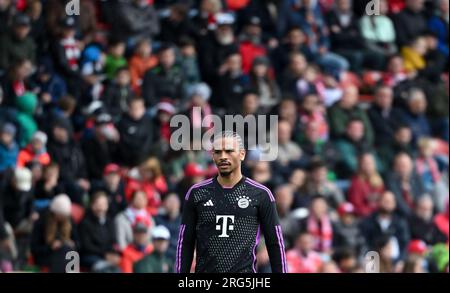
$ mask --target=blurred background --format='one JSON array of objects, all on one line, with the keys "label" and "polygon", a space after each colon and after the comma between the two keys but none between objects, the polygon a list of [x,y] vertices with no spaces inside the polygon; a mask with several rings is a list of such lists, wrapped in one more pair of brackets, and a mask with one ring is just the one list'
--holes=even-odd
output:
[{"label": "blurred background", "polygon": [[[177,114],[187,115],[193,129],[207,130],[201,119],[208,114],[278,115],[278,158],[271,162],[260,162],[258,150],[249,151],[243,166],[244,174],[269,187],[274,194],[286,244],[289,271],[293,273],[365,272],[364,254],[369,251],[378,252],[380,272],[448,272],[449,200],[448,169],[449,100],[448,55],[449,2],[445,0],[335,0],[78,0],[0,0],[0,271],[61,272],[66,270],[66,254],[71,251],[79,252],[81,272],[173,272],[184,195],[193,184],[215,175],[216,171],[208,151],[175,151],[170,146],[170,118]],[[263,240],[257,252],[258,272],[271,272]],[[66,15],[66,7],[80,7],[78,15]],[[187,146],[191,148],[201,142],[190,140]],[[373,15],[366,15],[368,3]],[[194,112],[193,107],[201,107],[201,113]]]}]

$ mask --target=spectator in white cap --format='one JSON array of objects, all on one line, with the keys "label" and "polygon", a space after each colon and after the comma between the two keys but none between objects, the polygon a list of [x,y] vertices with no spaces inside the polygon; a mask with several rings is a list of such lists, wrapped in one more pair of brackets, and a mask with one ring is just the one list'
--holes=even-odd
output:
[{"label": "spectator in white cap", "polygon": [[46,149],[47,136],[43,131],[38,131],[34,133],[30,142],[25,148],[20,151],[18,157],[17,162],[17,166],[20,167],[26,166],[29,162],[35,162],[40,164],[44,166],[49,164],[51,159]]},{"label": "spectator in white cap", "polygon": [[133,271],[135,273],[166,273],[173,272],[173,261],[167,258],[166,254],[169,244],[170,237],[170,233],[168,229],[164,226],[161,225],[154,228],[152,232],[152,235],[154,250],[152,254],[146,256],[136,263],[134,264]]},{"label": "spectator in white cap", "polygon": [[71,215],[72,204],[70,198],[65,194],[59,194],[53,198],[49,206],[49,210],[40,217],[35,223],[32,234],[31,241],[31,251],[35,261],[38,266],[42,267],[51,272],[66,272],[66,254],[70,251],[76,251],[77,247],[77,239],[76,228],[72,222]]}]

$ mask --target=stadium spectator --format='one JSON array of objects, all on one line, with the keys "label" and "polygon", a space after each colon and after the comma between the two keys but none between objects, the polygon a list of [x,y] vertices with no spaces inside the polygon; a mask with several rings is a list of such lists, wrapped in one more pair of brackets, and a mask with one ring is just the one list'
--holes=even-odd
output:
[{"label": "stadium spectator", "polygon": [[59,179],[60,169],[59,165],[53,162],[52,162],[44,167],[42,177],[36,182],[34,196],[35,200],[34,201],[37,211],[46,208],[50,202],[55,196],[64,192],[64,187]]},{"label": "stadium spectator", "polygon": [[[120,138],[118,146],[118,155],[120,162],[126,166],[131,167],[135,166],[139,164],[148,157],[150,150],[152,140],[153,130],[151,119],[145,112],[145,103],[143,99],[138,97],[133,97],[128,103],[128,111],[122,117],[118,123],[117,128],[119,132]],[[131,148],[135,151],[130,152]]]},{"label": "stadium spectator", "polygon": [[307,218],[303,219],[299,221],[299,225],[300,231],[307,232],[312,238],[313,243],[312,243],[314,251],[319,252],[325,254],[329,254],[332,248],[333,232],[333,228],[331,220],[329,215],[327,202],[325,198],[317,194],[311,201],[309,208],[310,213]]},{"label": "stadium spectator", "polygon": [[118,213],[122,211],[126,208],[127,202],[125,199],[125,184],[121,174],[122,172],[119,165],[113,163],[109,163],[104,167],[101,180],[93,180],[92,183],[91,192],[103,191],[107,194],[108,200],[108,212],[109,216],[115,217]]},{"label": "stadium spectator", "polygon": [[277,84],[271,75],[270,70],[270,65],[269,60],[265,57],[258,57],[254,58],[252,66],[249,73],[250,83],[250,87],[258,94],[260,102],[261,107],[268,112],[274,106],[279,102],[281,94]]},{"label": "stadium spectator", "polygon": [[122,255],[120,262],[120,268],[123,273],[133,273],[133,267],[138,261],[142,260],[145,256],[150,254],[154,252],[154,247],[152,243],[149,243],[148,230],[148,226],[144,224],[137,222],[133,228],[133,241],[123,250]]},{"label": "stadium spectator", "polygon": [[140,90],[142,85],[143,79],[145,72],[154,67],[159,63],[157,57],[152,54],[152,44],[150,40],[145,38],[138,41],[135,47],[133,56],[130,58],[129,67],[130,74],[131,80],[131,86],[134,92],[140,94]]},{"label": "stadium spectator", "polygon": [[436,151],[436,141],[429,138],[423,138],[419,140],[418,145],[419,150],[418,155],[415,161],[415,164],[419,178],[423,185],[426,192],[431,193],[432,196],[435,197],[434,202],[438,211],[444,211],[445,204],[448,200],[448,187],[444,184],[441,171],[438,164],[435,153]]},{"label": "stadium spectator", "polygon": [[163,211],[158,212],[160,213],[155,217],[155,224],[159,226],[163,226],[167,228],[170,233],[169,244],[166,254],[167,258],[174,263],[176,256],[176,249],[178,240],[179,228],[181,222],[180,207],[181,203],[179,197],[176,193],[168,193],[164,198],[162,203],[162,207]]},{"label": "stadium spectator", "polygon": [[373,132],[371,124],[365,111],[358,107],[359,91],[356,86],[348,86],[344,88],[342,98],[331,107],[328,114],[330,123],[331,135],[335,138],[342,136],[345,132],[346,127],[348,122],[351,118],[359,118],[364,124],[365,133],[364,138],[370,146],[373,142]]},{"label": "stadium spectator", "polygon": [[113,220],[108,217],[108,198],[106,193],[100,191],[92,195],[90,203],[90,209],[86,214],[79,227],[79,236],[81,260],[81,264],[91,270],[98,272],[107,270],[117,266],[120,261],[120,257],[116,252],[114,248],[116,238]]},{"label": "stadium spectator", "polygon": [[78,245],[78,235],[77,230],[71,219],[71,202],[69,197],[63,193],[54,197],[50,204],[49,209],[43,212],[34,225],[31,240],[31,251],[36,265],[43,267],[50,272],[61,273],[66,272],[66,253],[70,251],[77,251]]},{"label": "stadium spectator", "polygon": [[370,145],[364,140],[365,132],[366,132],[365,127],[363,121],[357,118],[353,118],[347,122],[347,126],[345,136],[335,141],[335,146],[336,150],[339,155],[337,159],[336,166],[336,172],[339,178],[346,178],[350,177],[353,173],[357,171],[358,165],[358,157],[362,154],[371,150]]},{"label": "stadium spectator", "polygon": [[186,92],[185,77],[181,67],[176,62],[175,48],[171,45],[163,45],[158,51],[158,65],[155,67],[146,71],[143,78],[142,91],[142,96],[144,97],[147,107],[154,107],[161,98],[169,98],[181,102],[185,100]]},{"label": "stadium spectator", "polygon": [[64,168],[60,169],[60,178],[67,189],[66,190],[72,201],[76,203],[81,203],[85,193],[90,189],[90,183],[87,176],[85,158],[79,146],[75,144],[70,122],[60,118],[55,121],[51,129],[51,133],[48,145],[48,151],[52,160],[60,166],[64,166]]},{"label": "stadium spectator", "polygon": [[[117,242],[120,250],[124,250],[133,240],[133,227],[138,223],[144,224],[150,229],[154,226],[154,222],[152,216],[148,212],[146,208],[148,200],[145,191],[138,190],[133,192],[132,196],[129,200],[130,204],[124,211],[118,214],[115,218],[115,222]],[[150,238],[150,231],[148,231],[148,238]]]},{"label": "stadium spectator", "polygon": [[407,246],[410,239],[410,230],[404,218],[399,216],[394,213],[396,206],[395,196],[389,191],[385,191],[379,199],[378,204],[379,202],[378,210],[367,217],[361,222],[361,231],[365,239],[369,249],[378,250],[385,248],[390,252],[386,251],[386,255],[380,254],[382,264],[383,261],[393,260],[398,266],[405,259]]},{"label": "stadium spectator", "polygon": [[305,196],[312,197],[318,194],[326,198],[329,207],[331,211],[335,211],[342,202],[344,202],[344,195],[342,191],[337,187],[335,183],[328,179],[328,171],[327,164],[323,161],[316,160],[311,162],[309,169],[308,179],[305,186]]},{"label": "stadium spectator", "polygon": [[369,215],[378,208],[378,203],[385,188],[383,180],[381,176],[377,171],[375,157],[370,153],[363,153],[358,158],[358,170],[352,179],[348,192],[348,200],[354,205],[356,214],[361,217],[365,217]]},{"label": "stadium spectator", "polygon": [[[116,152],[117,144],[120,139],[119,133],[112,122],[112,117],[107,113],[100,113],[95,118],[93,133],[81,140],[81,147],[86,159],[86,167],[90,180],[98,180],[102,178],[103,173],[105,166],[114,160],[114,155]],[[97,153],[96,156],[89,155],[93,153]]]},{"label": "stadium spectator", "polygon": [[426,19],[423,13],[424,11],[424,1],[420,0],[405,0],[405,7],[402,11],[398,13],[393,16],[397,39],[397,43],[400,48],[406,45],[411,40],[417,37],[421,34],[425,32],[427,26]]},{"label": "stadium spectator", "polygon": [[391,173],[386,176],[386,188],[391,191],[392,191],[396,198],[397,205],[397,209],[403,216],[407,217],[411,215],[415,205],[420,198],[424,195],[425,191],[424,185],[422,183],[414,168],[414,164],[411,157],[406,153],[399,153],[394,159]]},{"label": "stadium spectator", "polygon": [[142,38],[151,38],[160,33],[160,25],[157,14],[152,4],[151,4],[146,0],[131,0],[133,1],[119,2],[113,9],[114,20],[111,22],[112,26],[111,28],[115,35],[121,39],[126,40],[130,46],[136,44],[137,41]]},{"label": "stadium spectator", "polygon": [[434,207],[432,198],[429,196],[424,196],[416,201],[414,212],[409,218],[409,224],[411,231],[411,239],[415,239],[422,240],[427,245],[434,245],[438,243],[444,243],[447,241],[447,237],[441,232],[433,221]]},{"label": "stadium spectator", "polygon": [[119,39],[111,39],[108,44],[108,53],[106,56],[104,67],[104,71],[107,78],[111,80],[115,77],[116,73],[119,68],[127,66],[127,61],[124,57],[126,46],[125,42]]},{"label": "stadium spectator", "polygon": [[439,9],[437,13],[428,20],[428,26],[429,30],[436,34],[438,38],[438,50],[448,58],[449,53],[448,40],[448,22],[446,19],[449,13],[449,5],[448,1],[441,0],[438,1],[439,5]]},{"label": "stadium spectator", "polygon": [[[338,221],[333,222],[333,248],[338,251],[340,250],[353,252],[357,257],[363,253],[365,249],[365,240],[358,226],[359,223],[355,216],[355,209],[353,205],[349,202],[342,202],[339,206],[337,210],[339,217]],[[341,263],[335,259],[342,271],[342,266],[338,264]]]},{"label": "stadium spectator", "polygon": [[318,273],[320,270],[323,263],[320,254],[314,251],[314,245],[313,236],[307,232],[303,232],[298,235],[295,242],[295,247],[287,252],[286,256],[287,260],[288,267],[288,271],[292,273]]},{"label": "stadium spectator", "polygon": [[10,168],[15,168],[19,152],[19,147],[15,141],[15,137],[17,130],[13,124],[9,123],[5,123],[1,128],[0,139],[0,173]]},{"label": "stadium spectator", "polygon": [[109,82],[105,87],[101,97],[102,102],[105,109],[112,117],[114,122],[118,122],[122,116],[122,114],[128,112],[128,104],[132,97],[133,97],[133,93],[130,84],[130,71],[128,71],[127,67],[121,67],[117,68],[114,79]]},{"label": "stadium spectator", "polygon": [[50,157],[46,150],[47,136],[44,132],[38,131],[32,135],[30,144],[26,146],[26,148],[20,151],[18,155],[17,162],[17,166],[22,167],[26,165],[30,162],[37,162],[44,166],[50,164]]},{"label": "stadium spectator", "polygon": [[[360,22],[360,29],[362,37],[364,38],[363,43],[365,47],[373,52],[376,52],[382,59],[386,63],[388,57],[396,53],[397,52],[396,39],[396,33],[393,22],[388,16],[388,3],[392,1],[382,0],[377,3],[380,3],[379,12],[381,14],[368,15],[366,14],[361,17]],[[377,69],[382,70],[385,68],[383,67]]]},{"label": "stadium spectator", "polygon": [[173,272],[174,261],[166,256],[166,253],[169,246],[170,240],[171,235],[168,229],[164,226],[156,226],[152,232],[152,237],[153,245],[154,249],[152,253],[145,256],[140,260],[133,265],[133,273],[169,273]]},{"label": "stadium spectator", "polygon": [[19,13],[13,16],[11,32],[0,37],[0,70],[7,70],[9,66],[19,60],[26,59],[30,60],[34,65],[36,56],[36,45],[33,40],[29,35],[31,30],[31,21],[28,15]]},{"label": "stadium spectator", "polygon": [[375,139],[375,145],[382,146],[390,142],[394,139],[394,132],[403,121],[401,120],[402,116],[401,110],[393,106],[393,92],[391,88],[387,86],[381,86],[376,89],[375,95],[373,103],[368,111],[368,116],[374,131]]}]

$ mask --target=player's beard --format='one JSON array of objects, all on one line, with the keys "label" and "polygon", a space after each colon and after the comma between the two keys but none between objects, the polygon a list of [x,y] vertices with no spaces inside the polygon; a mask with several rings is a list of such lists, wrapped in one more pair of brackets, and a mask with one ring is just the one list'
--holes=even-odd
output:
[{"label": "player's beard", "polygon": [[235,170],[235,168],[229,171],[219,171],[219,173],[221,177],[226,177],[224,178],[230,177],[230,176]]},{"label": "player's beard", "polygon": [[221,177],[229,177],[232,173],[232,171],[228,171],[224,172],[219,172]]}]

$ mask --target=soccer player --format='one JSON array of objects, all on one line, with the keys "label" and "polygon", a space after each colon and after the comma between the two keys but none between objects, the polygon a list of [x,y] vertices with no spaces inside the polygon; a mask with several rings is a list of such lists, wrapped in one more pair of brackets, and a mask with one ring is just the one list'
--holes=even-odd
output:
[{"label": "soccer player", "polygon": [[245,157],[246,153],[242,139],[238,134],[226,130],[214,138],[212,155],[219,172],[218,176],[199,183],[192,186],[185,196],[184,210],[179,235],[175,268],[177,273],[189,273],[192,265],[194,251],[196,247],[196,264],[195,273],[256,273],[256,249],[262,231],[264,235],[273,273],[286,273],[287,269],[283,237],[275,205],[275,199],[270,190],[266,187],[242,175],[241,170],[241,163]]}]

